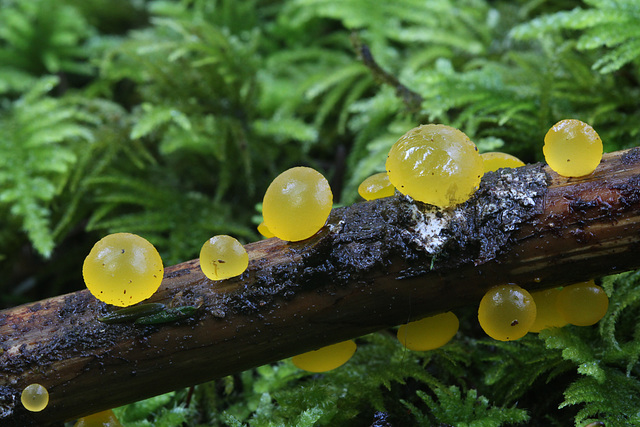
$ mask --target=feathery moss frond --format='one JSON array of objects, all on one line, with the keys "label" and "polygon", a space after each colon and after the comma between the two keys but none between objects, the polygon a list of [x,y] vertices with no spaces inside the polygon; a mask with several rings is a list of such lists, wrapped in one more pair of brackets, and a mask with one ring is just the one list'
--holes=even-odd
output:
[{"label": "feathery moss frond", "polygon": [[576,425],[585,425],[589,422],[596,421],[604,422],[606,426],[617,427],[624,427],[636,425],[640,425],[640,382],[636,377],[628,376],[616,369],[606,368],[603,373],[607,380],[599,381],[591,376],[580,378],[568,387],[565,391],[565,401],[559,406],[563,408],[572,405],[577,405],[581,407],[575,418]]},{"label": "feathery moss frond", "polygon": [[477,390],[469,389],[464,396],[458,386],[451,386],[447,388],[441,387],[433,389],[436,400],[420,389],[416,393],[429,409],[426,415],[415,405],[404,402],[406,407],[414,414],[420,426],[440,425],[444,424],[459,427],[498,427],[502,425],[514,425],[527,422],[530,418],[526,411],[522,409],[492,406],[487,398],[483,396],[478,396]]},{"label": "feathery moss frond", "polygon": [[0,4],[0,52],[0,61],[5,67],[9,67],[38,76],[48,73],[67,72],[86,74],[92,73],[92,67],[87,61],[87,47],[80,44],[91,35],[91,30],[84,18],[75,8],[60,2],[53,2],[44,0],[22,1],[3,0]]},{"label": "feathery moss frond", "polygon": [[6,106],[0,118],[0,132],[3,136],[0,140],[0,150],[3,154],[0,158],[0,203],[10,206],[10,215],[21,220],[22,228],[40,254],[48,258],[54,248],[54,242],[50,222],[50,203],[58,195],[65,184],[77,159],[76,150],[77,145],[93,141],[93,135],[80,119],[79,109],[46,95],[57,83],[57,78],[49,77],[40,80],[38,84],[16,101]]},{"label": "feathery moss frond", "polygon": [[[608,425],[617,426],[636,425],[640,419],[640,371],[638,361],[640,349],[637,344],[638,330],[637,320],[640,315],[640,299],[638,295],[639,273],[633,272],[610,277],[605,280],[604,286],[610,296],[610,309],[598,326],[581,328],[575,327],[567,327],[560,329],[543,330],[540,334],[549,348],[561,349],[562,358],[572,363],[577,372],[583,375],[570,385],[564,392],[565,399],[560,408],[575,406],[579,408],[575,419],[576,425],[599,419]],[[634,337],[633,340],[621,342],[616,338],[617,334]]]},{"label": "feathery moss frond", "polygon": [[593,64],[593,68],[603,73],[611,73],[636,60],[640,55],[640,4],[634,0],[591,0],[584,3],[592,7],[588,9],[576,8],[570,11],[562,11],[536,18],[513,29],[511,34],[516,38],[524,40],[537,38],[546,33],[554,33],[561,29],[570,30],[582,30],[576,44],[577,49],[590,50],[605,48],[605,53]]}]

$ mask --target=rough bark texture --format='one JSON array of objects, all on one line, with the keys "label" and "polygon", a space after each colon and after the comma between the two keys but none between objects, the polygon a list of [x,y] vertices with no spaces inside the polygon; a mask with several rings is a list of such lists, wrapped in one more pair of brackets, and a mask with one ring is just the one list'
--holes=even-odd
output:
[{"label": "rough bark texture", "polygon": [[[83,291],[0,311],[0,425],[42,425],[73,418],[268,363],[326,345],[461,306],[476,304],[490,286],[513,281],[531,290],[559,285],[640,267],[640,148],[605,155],[597,171],[587,177],[564,179],[540,164],[488,174],[473,199],[453,210],[438,210],[400,196],[362,203],[333,211],[327,226],[313,238],[295,244],[271,239],[247,245],[250,261],[248,270],[238,278],[213,283],[202,275],[197,259],[167,268],[160,290],[148,302],[162,302],[173,307],[192,305],[200,308],[186,319],[160,325],[106,324],[97,319],[115,310]],[[40,413],[28,413],[20,403],[21,390],[34,381],[46,386],[50,394],[50,405]]]}]

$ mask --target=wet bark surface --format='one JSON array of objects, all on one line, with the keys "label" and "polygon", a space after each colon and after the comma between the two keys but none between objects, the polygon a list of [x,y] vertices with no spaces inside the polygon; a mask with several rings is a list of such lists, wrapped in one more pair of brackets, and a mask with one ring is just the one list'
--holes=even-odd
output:
[{"label": "wet bark surface", "polygon": [[[326,345],[455,308],[478,303],[487,288],[511,281],[531,290],[555,286],[640,267],[640,148],[606,155],[595,173],[583,178],[563,178],[540,164],[488,174],[471,200],[453,209],[436,209],[399,195],[334,210],[326,226],[311,239],[293,243],[270,239],[246,245],[250,261],[247,271],[235,279],[211,281],[201,273],[197,259],[167,268],[160,290],[145,303],[160,302],[171,308],[190,306],[198,308],[187,317],[156,325],[110,324],[98,320],[116,310],[82,291],[1,311],[0,321],[0,425],[42,425],[70,419],[265,364]],[[29,413],[19,402],[22,388],[36,382],[46,386],[50,394],[50,405],[41,413]]]}]

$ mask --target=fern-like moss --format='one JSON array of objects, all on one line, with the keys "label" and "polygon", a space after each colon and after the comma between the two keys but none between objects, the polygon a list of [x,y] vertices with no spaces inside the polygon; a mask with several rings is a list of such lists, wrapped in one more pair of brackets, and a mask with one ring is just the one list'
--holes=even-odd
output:
[{"label": "fern-like moss", "polygon": [[545,33],[554,33],[560,30],[580,30],[581,34],[574,46],[579,50],[591,50],[605,48],[603,55],[593,63],[593,68],[603,73],[610,73],[618,70],[625,65],[636,61],[640,55],[640,4],[634,0],[588,0],[584,2],[591,8],[578,7],[568,11],[562,11],[536,18],[513,29],[512,36],[521,39],[531,39],[536,38]]},{"label": "fern-like moss", "polygon": [[50,204],[59,193],[66,182],[77,159],[76,152],[78,145],[87,144],[93,142],[93,135],[82,121],[79,110],[73,106],[45,95],[57,84],[57,78],[48,77],[42,79],[19,99],[5,107],[0,119],[0,132],[3,136],[0,140],[0,149],[3,154],[0,158],[0,203],[10,206],[9,214],[21,221],[23,230],[27,233],[34,246],[43,256],[48,257],[54,248],[54,241],[50,221]]},{"label": "fern-like moss", "polygon": [[[0,62],[3,66],[38,76],[49,73],[68,72],[83,74],[90,74],[94,68],[86,61],[88,47],[80,45],[91,35],[91,28],[78,10],[61,2],[52,2],[44,0],[36,0],[27,2],[8,0],[2,0],[0,5]],[[20,90],[21,85],[14,83],[10,86]]]}]

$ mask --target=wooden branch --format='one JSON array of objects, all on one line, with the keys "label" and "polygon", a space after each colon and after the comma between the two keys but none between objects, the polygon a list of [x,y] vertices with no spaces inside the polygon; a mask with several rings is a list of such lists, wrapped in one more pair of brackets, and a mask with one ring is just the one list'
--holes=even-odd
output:
[{"label": "wooden branch", "polygon": [[[309,240],[290,244],[274,238],[246,245],[250,258],[249,269],[241,277],[213,283],[202,275],[197,259],[167,268],[160,290],[147,302],[162,302],[171,306],[196,305],[200,309],[190,318],[163,325],[106,324],[96,319],[114,310],[82,291],[0,311],[0,425],[44,425],[88,414],[272,362],[319,347],[462,306],[476,305],[490,286],[511,281],[531,290],[564,284],[640,267],[640,148],[605,155],[599,168],[586,178],[562,178],[541,164],[487,174],[474,198],[455,209],[439,211],[399,195],[334,210],[326,227]],[[34,381],[46,386],[50,394],[50,405],[40,413],[30,413],[20,405],[20,391]]]}]

